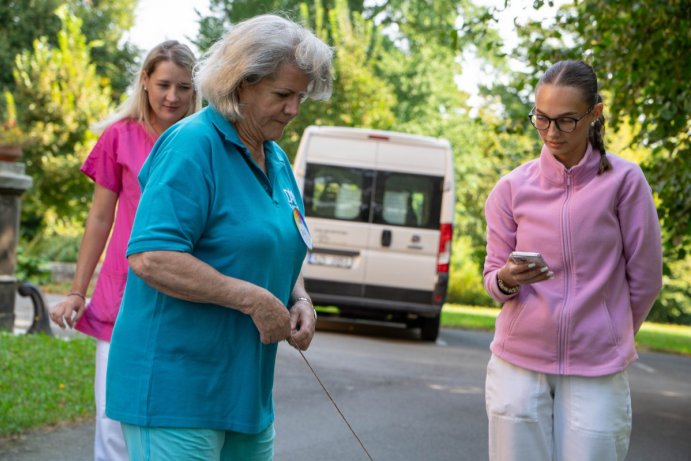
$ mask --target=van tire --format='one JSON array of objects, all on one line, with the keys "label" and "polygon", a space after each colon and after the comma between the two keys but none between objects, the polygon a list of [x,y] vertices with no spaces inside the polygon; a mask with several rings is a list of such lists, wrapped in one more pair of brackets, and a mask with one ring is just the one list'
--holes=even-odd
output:
[{"label": "van tire", "polygon": [[420,317],[420,327],[421,339],[425,341],[436,341],[439,333],[440,327],[440,314],[434,317]]}]

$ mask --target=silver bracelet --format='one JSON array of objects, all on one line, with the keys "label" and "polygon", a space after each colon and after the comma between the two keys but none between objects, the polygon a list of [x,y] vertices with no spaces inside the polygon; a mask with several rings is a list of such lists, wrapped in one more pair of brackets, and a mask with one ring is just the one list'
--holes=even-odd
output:
[{"label": "silver bracelet", "polygon": [[298,297],[293,300],[293,303],[295,303],[299,301],[303,301],[306,302],[312,306],[313,313],[315,321],[316,319],[317,321],[317,313],[316,309],[314,309],[311,299],[304,297]]},{"label": "silver bracelet", "polygon": [[496,278],[497,279],[497,283],[500,290],[501,291],[505,294],[510,295],[517,294],[520,289],[520,285],[515,286],[513,287],[509,287],[505,285],[501,278],[500,278],[498,272]]},{"label": "silver bracelet", "polygon": [[306,297],[298,297],[293,300],[293,303],[295,303],[299,301],[304,301],[308,303],[313,306],[312,300]]}]

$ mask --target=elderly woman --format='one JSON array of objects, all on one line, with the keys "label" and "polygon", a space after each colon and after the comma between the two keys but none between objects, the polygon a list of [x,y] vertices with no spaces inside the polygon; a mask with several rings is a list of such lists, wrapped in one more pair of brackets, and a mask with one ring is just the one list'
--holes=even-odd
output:
[{"label": "elderly woman", "polygon": [[316,317],[299,272],[311,239],[303,218],[303,204],[286,155],[276,143],[288,123],[297,115],[301,102],[307,98],[327,99],[332,91],[331,49],[305,28],[278,16],[262,15],[237,24],[206,54],[195,76],[197,88],[210,105],[162,134],[138,176],[143,192],[127,252],[131,268],[120,313],[113,333],[107,380],[107,416],[121,422],[131,459],[272,460],[274,440],[272,390],[277,343],[285,339],[299,349],[307,349],[314,334]]}]

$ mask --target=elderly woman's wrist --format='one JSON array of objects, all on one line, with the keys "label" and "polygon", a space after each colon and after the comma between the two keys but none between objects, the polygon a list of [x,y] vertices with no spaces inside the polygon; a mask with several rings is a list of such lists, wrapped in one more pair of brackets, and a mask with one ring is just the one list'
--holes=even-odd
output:
[{"label": "elderly woman's wrist", "polygon": [[309,308],[311,310],[315,320],[316,320],[318,316],[316,310],[313,305],[312,301],[309,297],[303,296],[299,296],[294,298],[293,297],[292,304],[295,305],[299,303],[303,304]]},{"label": "elderly woman's wrist", "polygon": [[292,303],[295,304],[299,302],[303,302],[309,304],[312,308],[313,306],[312,300],[309,297],[303,296],[297,296],[292,299]]}]

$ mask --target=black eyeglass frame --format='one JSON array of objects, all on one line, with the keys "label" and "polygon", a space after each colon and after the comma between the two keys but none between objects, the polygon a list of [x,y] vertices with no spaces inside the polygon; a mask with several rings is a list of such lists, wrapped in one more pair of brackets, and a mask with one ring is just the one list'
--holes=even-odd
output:
[{"label": "black eyeglass frame", "polygon": [[[579,122],[589,114],[591,113],[595,106],[593,104],[582,116],[578,117],[562,117],[554,118],[548,117],[544,115],[538,115],[541,117],[548,120],[548,124],[546,128],[538,128],[535,123],[534,117],[538,116],[535,112],[534,113],[535,108],[531,109],[530,113],[528,115],[531,125],[536,129],[540,131],[548,131],[553,121],[558,130],[565,133],[570,133],[576,130],[578,122]],[[568,119],[574,121],[574,128],[570,131],[563,130],[560,126],[558,120],[561,119]]]}]

